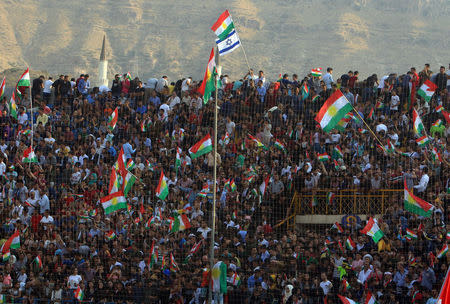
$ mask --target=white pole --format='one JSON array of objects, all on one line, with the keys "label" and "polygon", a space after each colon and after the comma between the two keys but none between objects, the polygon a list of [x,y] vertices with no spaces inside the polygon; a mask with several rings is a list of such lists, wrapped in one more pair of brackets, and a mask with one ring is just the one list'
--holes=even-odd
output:
[{"label": "white pole", "polygon": [[[212,270],[214,266],[214,253],[215,241],[216,225],[215,221],[216,217],[216,203],[217,181],[217,131],[218,109],[218,82],[220,78],[221,67],[220,66],[220,56],[216,56],[217,63],[216,68],[218,72],[217,72],[215,84],[215,99],[214,108],[215,106],[214,115],[214,133],[213,166],[213,200],[211,216],[212,216],[212,225],[210,251],[210,274],[212,274]],[[208,303],[211,304],[212,302],[212,288],[209,283]],[[218,54],[218,48],[216,48],[216,54]]]}]

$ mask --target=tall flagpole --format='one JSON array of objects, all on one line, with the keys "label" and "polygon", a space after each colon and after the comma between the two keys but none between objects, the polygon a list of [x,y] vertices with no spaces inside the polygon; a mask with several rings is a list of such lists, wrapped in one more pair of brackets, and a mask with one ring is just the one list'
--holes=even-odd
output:
[{"label": "tall flagpole", "polygon": [[[212,270],[214,266],[214,250],[215,244],[216,222],[216,203],[217,181],[217,132],[218,110],[218,82],[220,78],[221,69],[220,64],[220,57],[218,47],[216,47],[216,70],[217,72],[215,78],[215,87],[214,120],[214,130],[213,169],[213,200],[211,216],[212,218],[212,225],[210,251],[210,275],[212,275]],[[212,304],[213,292],[211,284],[209,284],[208,303]]]},{"label": "tall flagpole", "polygon": [[[29,91],[30,108],[31,124],[31,147],[33,150],[33,143],[34,131],[33,114],[33,101],[31,89],[31,84],[30,82]],[[31,163],[30,161],[29,166],[31,169]],[[31,77],[30,78],[31,80]]]}]

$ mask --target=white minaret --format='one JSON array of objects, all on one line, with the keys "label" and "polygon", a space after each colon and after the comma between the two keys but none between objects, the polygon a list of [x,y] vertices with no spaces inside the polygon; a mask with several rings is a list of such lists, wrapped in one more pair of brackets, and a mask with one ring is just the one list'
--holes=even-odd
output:
[{"label": "white minaret", "polygon": [[108,86],[107,70],[108,62],[106,59],[105,44],[105,35],[103,38],[102,48],[100,56],[99,64],[98,69],[98,86]]}]

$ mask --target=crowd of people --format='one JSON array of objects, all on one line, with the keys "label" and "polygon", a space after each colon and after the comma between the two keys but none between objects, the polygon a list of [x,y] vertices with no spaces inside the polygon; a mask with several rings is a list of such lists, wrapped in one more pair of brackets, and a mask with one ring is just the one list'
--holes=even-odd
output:
[{"label": "crowd of people", "polygon": [[[188,150],[208,134],[214,138],[214,99],[204,101],[198,90],[200,83],[190,77],[172,82],[165,76],[142,81],[127,74],[115,76],[110,87],[91,87],[89,75],[82,75],[77,79],[62,75],[57,79],[40,77],[32,80],[33,113],[26,90],[22,99],[15,100],[19,110],[17,120],[8,115],[8,97],[0,103],[0,152],[2,245],[18,230],[21,246],[2,253],[0,288],[3,303],[76,303],[84,293],[82,303],[204,303],[216,267],[210,272],[211,223],[214,156],[218,165],[216,224],[214,264],[225,263],[227,285],[213,291],[214,303],[340,303],[338,294],[363,304],[369,292],[380,303],[435,303],[449,265],[449,253],[439,254],[450,238],[449,205],[449,146],[450,124],[445,114],[450,108],[450,72],[443,67],[436,74],[426,65],[418,74],[415,68],[404,74],[372,75],[364,79],[354,70],[336,78],[331,67],[321,75],[308,73],[304,78],[286,74],[270,82],[261,70],[255,74],[251,69],[243,78],[232,81],[227,75],[222,75],[218,86],[219,106],[217,155],[211,152],[193,159]],[[384,214],[372,214],[385,236],[377,243],[361,232],[365,221],[349,227],[339,225],[298,227],[290,229],[278,224],[291,213],[290,204],[294,192],[308,194],[320,189],[357,189],[362,192],[383,189],[402,189],[404,181],[416,195],[434,206],[431,217],[420,216],[403,209],[403,192],[387,198]],[[329,95],[340,89],[356,111],[340,128],[325,133],[314,119]],[[126,195],[127,208],[106,214],[100,200],[110,194],[110,181],[122,152],[129,172],[137,179]],[[412,108],[419,113],[430,141],[427,147],[418,146],[412,119]],[[428,79],[438,87],[430,101],[411,93]],[[163,201],[155,195],[162,170],[167,178],[168,195]],[[31,145],[38,162],[23,163],[22,156]],[[173,229],[174,221],[183,216],[183,228]],[[327,162],[319,161],[318,154],[333,156]],[[117,124],[112,124],[110,118],[117,108]],[[354,240],[354,246],[342,246],[349,237]],[[301,204],[308,207],[311,202],[303,200]]]}]

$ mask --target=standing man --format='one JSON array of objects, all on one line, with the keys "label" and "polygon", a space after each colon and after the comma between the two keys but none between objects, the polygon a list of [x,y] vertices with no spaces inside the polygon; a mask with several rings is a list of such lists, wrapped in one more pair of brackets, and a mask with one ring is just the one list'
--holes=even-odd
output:
[{"label": "standing man", "polygon": [[43,92],[43,97],[44,101],[48,104],[50,100],[52,90],[53,82],[52,78],[53,77],[49,76],[48,81],[47,79],[44,83]]},{"label": "standing man", "polygon": [[333,71],[333,68],[329,67],[327,69],[327,73],[324,75],[322,79],[325,83],[327,90],[330,90],[333,82],[334,82],[332,75]]},{"label": "standing man", "polygon": [[43,75],[42,75],[38,78],[34,79],[32,85],[32,99],[34,100],[36,96],[40,96],[41,94],[41,92],[44,87],[44,79],[45,79]]}]

